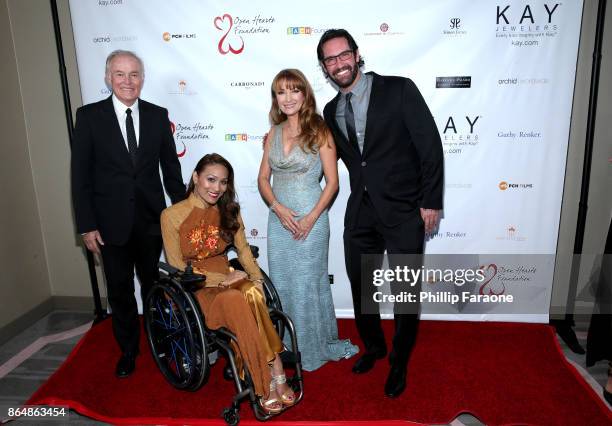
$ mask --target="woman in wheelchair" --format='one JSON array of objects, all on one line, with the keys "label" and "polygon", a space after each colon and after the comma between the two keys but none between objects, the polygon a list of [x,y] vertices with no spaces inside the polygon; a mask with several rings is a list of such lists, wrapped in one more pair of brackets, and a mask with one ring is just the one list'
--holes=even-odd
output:
[{"label": "woman in wheelchair", "polygon": [[[283,346],[270,318],[261,286],[263,278],[249,248],[235,193],[233,168],[227,160],[218,154],[207,154],[196,164],[187,192],[189,198],[164,210],[161,216],[162,234],[167,261],[176,268],[184,269],[189,260],[195,271],[206,276],[203,287],[194,293],[205,316],[206,325],[210,330],[225,327],[236,334],[238,343],[237,360],[239,366],[246,365],[254,383],[255,393],[259,396],[262,408],[269,414],[281,412],[283,407],[295,404],[295,395],[287,383],[279,353],[283,351]],[[246,272],[231,270],[225,248],[232,243],[237,251],[239,261]]]}]

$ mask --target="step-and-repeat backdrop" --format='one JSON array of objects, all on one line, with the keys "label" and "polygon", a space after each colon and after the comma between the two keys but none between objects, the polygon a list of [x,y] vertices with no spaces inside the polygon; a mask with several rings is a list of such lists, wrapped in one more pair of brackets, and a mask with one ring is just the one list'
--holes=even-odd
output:
[{"label": "step-and-repeat backdrop", "polygon": [[[336,93],[321,71],[316,58],[316,45],[322,33],[328,28],[346,28],[355,36],[368,71],[409,77],[417,84],[433,113],[443,141],[446,167],[444,214],[437,233],[428,236],[426,253],[446,255],[446,265],[478,267],[485,278],[469,287],[430,280],[423,287],[446,294],[469,291],[475,295],[513,295],[513,303],[480,300],[436,301],[422,305],[425,318],[531,321],[547,321],[556,249],[582,9],[582,1],[503,0],[392,1],[316,0],[298,4],[279,0],[179,0],[74,0],[70,2],[83,100],[87,104],[111,95],[104,81],[105,57],[115,49],[134,50],[145,62],[146,76],[142,98],[168,108],[184,177],[187,182],[197,160],[206,153],[217,152],[229,159],[236,169],[237,189],[250,242],[261,247],[260,265],[267,271],[267,207],[259,195],[256,180],[262,153],[262,141],[269,128],[270,85],[275,73],[284,68],[298,68],[305,73],[313,87],[320,110]],[[338,316],[352,316],[352,302],[344,265],[342,239],[343,217],[349,190],[347,171],[340,162],[340,193],[330,211],[331,228],[329,270]],[[431,262],[438,264],[444,257],[437,256]]]}]

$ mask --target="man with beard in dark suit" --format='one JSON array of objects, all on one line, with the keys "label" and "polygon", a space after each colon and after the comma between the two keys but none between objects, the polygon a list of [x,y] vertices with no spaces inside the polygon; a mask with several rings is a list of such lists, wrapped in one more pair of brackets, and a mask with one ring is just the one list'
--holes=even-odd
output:
[{"label": "man with beard in dark suit", "polygon": [[[77,109],[71,162],[72,188],[76,225],[88,250],[101,256],[106,277],[108,302],[112,310],[113,331],[122,353],[115,370],[117,377],[126,377],[133,372],[138,351],[140,326],[134,292],[134,267],[141,285],[142,301],[158,275],[157,265],[162,249],[160,214],[165,207],[164,186],[174,204],[185,197],[185,188],[166,109],[139,99],[144,80],[144,66],[140,58],[131,51],[113,51],[107,58],[105,78],[113,93],[106,99]],[[163,187],[159,171],[160,165],[163,173]]]},{"label": "man with beard in dark suit", "polygon": [[[381,267],[382,253],[418,255],[423,253],[424,233],[432,231],[437,225],[442,207],[443,189],[443,152],[440,137],[431,113],[414,83],[409,78],[384,76],[369,72],[364,74],[360,69],[363,64],[356,42],[345,29],[330,29],[323,34],[317,46],[318,60],[327,77],[340,89],[338,95],[324,107],[324,117],[334,136],[339,157],[343,160],[349,172],[351,192],[346,208],[344,238],[346,268],[351,284],[356,324],[366,352],[354,363],[353,372],[359,374],[372,370],[376,360],[386,356],[387,351],[377,306],[372,303],[372,271]],[[405,390],[407,365],[417,335],[419,304],[414,303],[409,312],[399,313],[395,304],[395,331],[392,350],[389,359],[391,367],[385,386],[385,394],[389,397],[398,397]],[[410,289],[418,298],[419,283]]]}]

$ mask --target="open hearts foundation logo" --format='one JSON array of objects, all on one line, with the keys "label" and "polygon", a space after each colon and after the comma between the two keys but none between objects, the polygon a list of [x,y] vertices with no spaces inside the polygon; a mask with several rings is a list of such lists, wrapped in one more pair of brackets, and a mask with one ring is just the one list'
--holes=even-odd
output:
[{"label": "open hearts foundation logo", "polygon": [[491,264],[480,266],[480,270],[484,273],[485,279],[479,289],[479,295],[501,295],[505,293],[505,286],[502,281],[501,290],[497,290],[492,287],[491,283],[492,281],[498,273],[498,268],[496,264],[492,263]]},{"label": "open hearts foundation logo", "polygon": [[[228,36],[234,25],[232,16],[226,13],[225,15],[214,17],[214,25],[216,29],[223,32],[223,35],[219,41],[218,46],[218,52],[225,56],[227,53],[240,54],[244,49],[244,39],[240,36],[234,37]],[[239,39],[239,42],[236,40]]]},{"label": "open hearts foundation logo", "polygon": [[[179,141],[183,146],[183,147],[182,151],[177,152],[177,157],[181,158],[182,157],[186,154],[186,146],[184,142],[180,141]],[[170,121],[170,126],[173,137],[174,136],[176,131],[176,124],[175,126],[174,122]]]}]

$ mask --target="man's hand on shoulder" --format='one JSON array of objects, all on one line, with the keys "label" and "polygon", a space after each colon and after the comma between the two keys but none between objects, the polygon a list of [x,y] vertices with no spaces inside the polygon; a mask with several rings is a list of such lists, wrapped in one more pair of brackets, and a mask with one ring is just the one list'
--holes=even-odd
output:
[{"label": "man's hand on shoulder", "polygon": [[96,254],[100,254],[100,245],[105,245],[98,230],[95,230],[82,234],[82,237],[87,249]]},{"label": "man's hand on shoulder", "polygon": [[437,226],[439,218],[440,210],[420,208],[421,216],[424,222],[425,232],[429,233],[433,231]]}]

